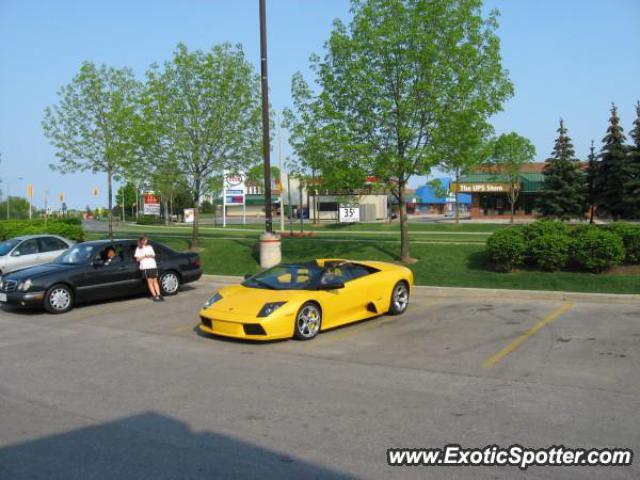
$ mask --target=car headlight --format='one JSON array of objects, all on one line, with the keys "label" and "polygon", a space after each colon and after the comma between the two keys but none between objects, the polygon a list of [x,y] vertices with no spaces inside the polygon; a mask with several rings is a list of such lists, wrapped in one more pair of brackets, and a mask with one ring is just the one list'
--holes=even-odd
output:
[{"label": "car headlight", "polygon": [[214,304],[222,299],[222,295],[221,297],[220,293],[215,293],[211,298],[204,303],[203,308],[208,308]]},{"label": "car headlight", "polygon": [[260,317],[266,317],[268,316],[279,308],[287,302],[272,302],[264,305],[260,311],[257,316]]},{"label": "car headlight", "polygon": [[28,280],[19,283],[17,289],[21,291],[26,291],[31,287],[32,283],[31,279],[26,279]]}]

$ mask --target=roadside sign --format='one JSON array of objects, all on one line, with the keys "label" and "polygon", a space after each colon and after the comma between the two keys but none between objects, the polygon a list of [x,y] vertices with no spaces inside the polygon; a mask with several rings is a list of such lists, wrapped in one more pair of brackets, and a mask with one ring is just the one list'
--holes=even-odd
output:
[{"label": "roadside sign", "polygon": [[187,208],[189,209],[184,209],[184,222],[187,223],[193,223],[194,221],[194,209],[192,208]]},{"label": "roadside sign", "polygon": [[147,191],[142,194],[143,204],[143,215],[154,215],[159,216],[161,212],[160,207],[160,200],[158,195],[151,191]]},{"label": "roadside sign", "polygon": [[343,207],[339,207],[339,223],[353,223],[360,222],[360,211],[359,206],[347,206]]}]

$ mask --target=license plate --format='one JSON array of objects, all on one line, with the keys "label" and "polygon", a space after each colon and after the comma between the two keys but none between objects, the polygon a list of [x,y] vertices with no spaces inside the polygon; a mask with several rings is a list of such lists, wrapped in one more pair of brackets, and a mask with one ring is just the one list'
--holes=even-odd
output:
[{"label": "license plate", "polygon": [[7,302],[7,295],[4,293],[0,293],[0,302]]}]

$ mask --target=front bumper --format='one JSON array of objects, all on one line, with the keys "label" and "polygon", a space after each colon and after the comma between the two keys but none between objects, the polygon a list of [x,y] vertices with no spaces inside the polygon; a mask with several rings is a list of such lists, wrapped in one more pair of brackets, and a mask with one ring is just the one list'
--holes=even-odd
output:
[{"label": "front bumper", "polygon": [[257,319],[221,318],[221,315],[213,315],[205,309],[200,311],[200,321],[199,330],[205,333],[233,338],[260,341],[267,341],[280,339],[291,338],[293,334],[293,318],[280,317]]},{"label": "front bumper", "polygon": [[0,292],[0,297],[6,296],[6,301],[3,301],[3,298],[0,298],[0,305],[16,305],[24,307],[31,307],[42,306],[44,302],[45,290],[41,291],[35,291],[21,292],[15,291],[7,293],[3,292]]}]

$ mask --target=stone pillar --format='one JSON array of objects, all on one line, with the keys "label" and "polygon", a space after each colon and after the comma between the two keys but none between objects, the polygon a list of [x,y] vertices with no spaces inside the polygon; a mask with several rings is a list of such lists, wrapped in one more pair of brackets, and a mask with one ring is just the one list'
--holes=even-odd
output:
[{"label": "stone pillar", "polygon": [[260,264],[262,268],[266,269],[274,266],[281,262],[281,239],[279,235],[272,233],[265,232],[260,237]]}]

